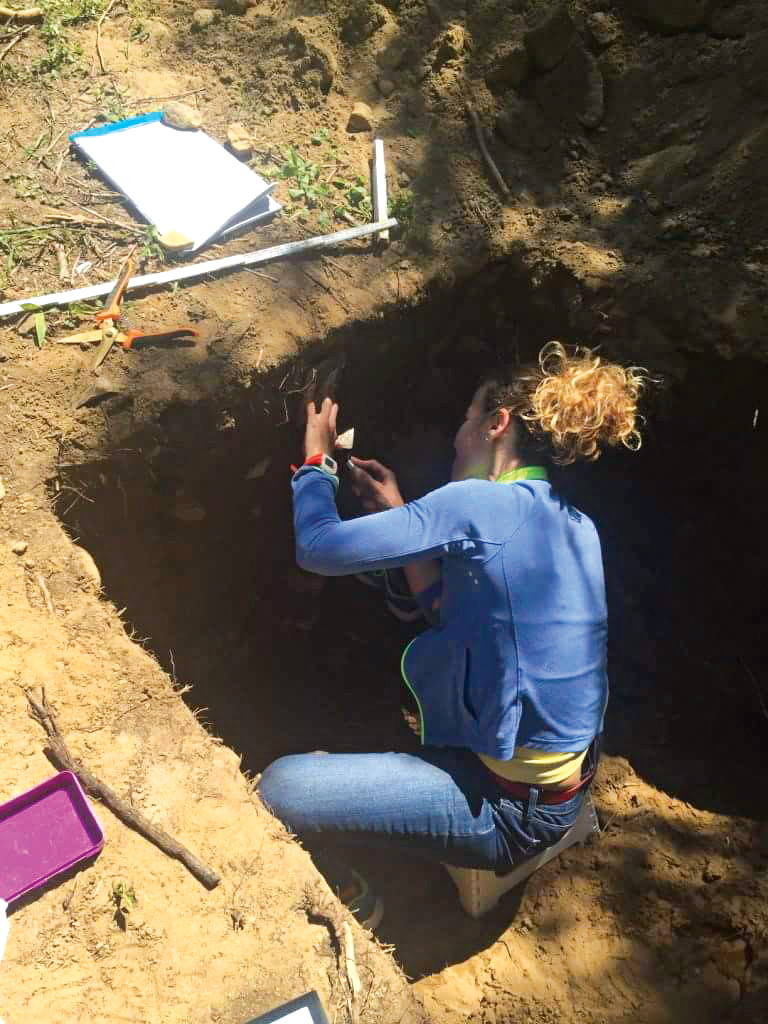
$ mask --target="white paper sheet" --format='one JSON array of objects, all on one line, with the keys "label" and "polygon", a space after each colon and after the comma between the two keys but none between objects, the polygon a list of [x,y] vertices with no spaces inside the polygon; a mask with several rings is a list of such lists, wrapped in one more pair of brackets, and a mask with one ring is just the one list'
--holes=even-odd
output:
[{"label": "white paper sheet", "polygon": [[180,131],[163,124],[158,113],[112,126],[107,130],[82,133],[72,136],[72,141],[111,181],[161,233],[176,231],[193,240],[193,251],[218,234],[270,215],[282,207],[268,195],[269,184],[203,131]]}]

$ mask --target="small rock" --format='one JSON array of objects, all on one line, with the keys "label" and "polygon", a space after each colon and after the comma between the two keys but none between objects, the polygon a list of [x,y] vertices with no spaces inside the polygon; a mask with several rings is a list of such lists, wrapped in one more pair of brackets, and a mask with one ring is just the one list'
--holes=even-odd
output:
[{"label": "small rock", "polygon": [[32,570],[36,567],[36,563],[30,559],[25,559],[24,563],[24,567],[28,570]]},{"label": "small rock", "polygon": [[253,149],[253,141],[250,135],[244,126],[240,123],[231,123],[227,129],[227,141],[230,148],[235,155],[241,159],[247,159],[252,155]]},{"label": "small rock", "polygon": [[590,35],[595,45],[601,49],[605,49],[621,38],[621,24],[615,16],[604,11],[588,14],[586,21]]},{"label": "small rock", "polygon": [[393,94],[397,85],[390,79],[382,77],[377,80],[377,87],[382,96],[386,98]]},{"label": "small rock", "polygon": [[649,212],[655,215],[660,213],[662,209],[662,203],[658,198],[652,195],[647,195],[645,198],[646,205]]},{"label": "small rock", "polygon": [[219,81],[223,84],[227,85],[231,84],[234,80],[234,75],[229,72],[224,72],[219,75]]},{"label": "small rock", "polygon": [[561,3],[534,28],[525,34],[524,41],[532,62],[539,70],[550,70],[559,64],[576,37],[576,29],[566,3]]},{"label": "small rock", "polygon": [[492,92],[502,92],[512,88],[517,88],[521,85],[528,75],[530,67],[530,61],[527,49],[518,43],[514,43],[496,55],[489,70],[486,75],[486,83]]},{"label": "small rock", "polygon": [[235,15],[244,15],[251,5],[249,0],[218,0],[217,6],[218,6],[226,12]]},{"label": "small rock", "polygon": [[12,543],[11,547],[11,551],[15,554],[19,556],[24,555],[28,548],[28,544],[23,541],[17,541]]},{"label": "small rock", "polygon": [[703,22],[711,5],[709,0],[635,0],[635,7],[638,14],[659,29],[670,31],[683,30],[695,28]]},{"label": "small rock", "polygon": [[[183,103],[174,101],[166,104],[163,113],[163,122],[173,128],[180,130],[199,130],[202,126],[202,115],[192,107]],[[211,14],[215,16],[215,12],[206,12]]]},{"label": "small rock", "polygon": [[159,236],[158,240],[163,248],[170,252],[178,252],[183,251],[193,246],[194,241],[176,230],[172,230]]},{"label": "small rock", "polygon": [[210,27],[217,19],[217,12],[213,10],[205,8],[195,9],[192,15],[192,26],[194,31],[202,31]]},{"label": "small rock", "polygon": [[349,117],[346,130],[351,133],[371,131],[373,128],[373,114],[371,108],[366,104],[362,102],[356,102],[353,107]]}]

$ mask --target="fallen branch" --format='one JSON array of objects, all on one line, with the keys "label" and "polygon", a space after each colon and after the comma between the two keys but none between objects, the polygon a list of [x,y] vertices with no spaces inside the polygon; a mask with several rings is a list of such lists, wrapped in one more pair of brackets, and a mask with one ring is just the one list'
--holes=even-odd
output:
[{"label": "fallen branch", "polygon": [[88,793],[102,802],[124,823],[138,832],[169,856],[182,862],[187,869],[208,889],[214,889],[220,881],[220,876],[196,857],[184,846],[163,830],[151,823],[146,817],[123,800],[109,787],[94,776],[71,756],[42,688],[40,700],[28,689],[24,690],[31,709],[30,714],[44,729],[49,739],[45,752],[54,765],[59,769],[74,772]]},{"label": "fallen branch", "polygon": [[0,6],[0,17],[13,18],[20,21],[31,21],[42,18],[44,13],[42,7],[34,7],[23,9],[18,9]]},{"label": "fallen branch", "polygon": [[107,70],[104,60],[101,48],[101,28],[104,21],[110,12],[116,1],[117,0],[109,0],[108,4],[97,21],[96,32],[96,49],[102,75],[105,74]]},{"label": "fallen branch", "polygon": [[18,32],[4,48],[0,52],[0,63],[10,51],[30,30],[31,26],[27,27]]},{"label": "fallen branch", "polygon": [[510,191],[496,164],[490,154],[487,147],[482,126],[477,113],[471,105],[467,103],[466,108],[472,123],[474,131],[481,153],[486,164],[505,198],[509,198]]}]

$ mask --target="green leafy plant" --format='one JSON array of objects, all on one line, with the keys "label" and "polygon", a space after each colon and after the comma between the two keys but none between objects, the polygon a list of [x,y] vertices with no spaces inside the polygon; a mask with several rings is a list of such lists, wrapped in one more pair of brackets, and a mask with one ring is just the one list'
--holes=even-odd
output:
[{"label": "green leafy plant", "polygon": [[155,225],[147,225],[141,238],[138,256],[139,262],[143,263],[151,259],[164,263],[165,257],[165,253],[159,239],[159,234]]},{"label": "green leafy plant", "polygon": [[284,152],[284,162],[278,172],[279,178],[296,182],[288,190],[290,198],[295,201],[302,200],[311,208],[317,205],[320,199],[329,194],[328,186],[320,180],[320,168],[318,164],[307,160],[301,156],[296,147],[291,146]]},{"label": "green leafy plant", "polygon": [[102,87],[97,98],[97,102],[101,118],[109,123],[114,123],[122,120],[126,118],[129,112],[124,96],[118,87],[114,85],[110,85]]},{"label": "green leafy plant", "polygon": [[[303,156],[294,145],[282,153],[283,162],[278,169],[278,177],[291,183],[288,192],[291,203],[298,203],[310,209],[319,208],[318,221],[323,228],[329,225],[331,213],[336,217],[352,223],[370,219],[372,208],[371,199],[365,179],[360,174],[350,179],[337,175],[329,180],[322,179],[322,165]],[[331,148],[325,155],[333,166],[338,164],[335,150],[325,131],[321,130],[312,137],[312,143],[316,145],[328,144]]]},{"label": "green leafy plant", "polygon": [[106,0],[41,0],[40,5],[43,12],[43,18],[40,28],[40,34],[46,44],[47,53],[38,64],[38,70],[55,76],[59,75],[65,66],[78,64],[82,51],[79,43],[71,37],[67,30],[70,26],[97,18],[103,11]]},{"label": "green leafy plant", "polygon": [[129,915],[136,907],[138,900],[134,889],[132,885],[124,879],[118,878],[113,881],[112,888],[112,899],[115,906],[115,918],[120,927],[125,929]]}]

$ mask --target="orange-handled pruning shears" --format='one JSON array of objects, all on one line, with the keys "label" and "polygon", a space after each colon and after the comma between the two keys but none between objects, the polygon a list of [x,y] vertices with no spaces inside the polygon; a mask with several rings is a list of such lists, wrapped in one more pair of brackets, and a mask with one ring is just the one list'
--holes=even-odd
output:
[{"label": "orange-handled pruning shears", "polygon": [[121,317],[123,299],[128,283],[136,270],[135,252],[135,246],[123,262],[114,287],[107,299],[104,309],[95,315],[96,322],[100,324],[100,328],[69,336],[58,340],[58,344],[82,344],[100,342],[91,367],[94,372],[99,368],[115,343],[119,344],[126,350],[130,349],[136,339],[155,340],[169,340],[186,336],[197,337],[199,332],[193,328],[187,326],[148,331],[133,329],[122,331],[115,326],[115,321]]}]

